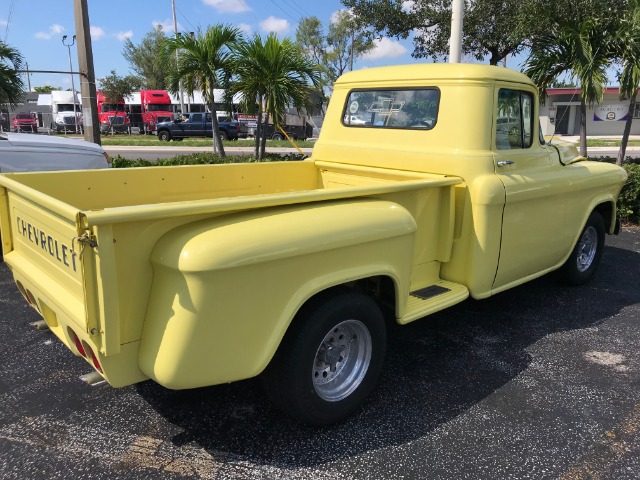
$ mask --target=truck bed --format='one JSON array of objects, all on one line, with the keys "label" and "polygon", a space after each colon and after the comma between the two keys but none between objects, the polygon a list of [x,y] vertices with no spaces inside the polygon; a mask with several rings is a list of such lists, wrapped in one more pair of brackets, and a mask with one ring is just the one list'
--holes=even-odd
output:
[{"label": "truck bed", "polygon": [[294,162],[141,168],[0,175],[0,207],[2,211],[2,241],[5,261],[12,270],[19,288],[25,297],[43,316],[51,330],[76,354],[80,354],[78,342],[95,352],[104,368],[104,375],[113,386],[130,384],[145,378],[137,368],[137,352],[153,278],[150,256],[158,241],[171,230],[186,224],[229,213],[303,203],[363,197],[382,197],[433,187],[443,187],[447,192],[460,178],[325,162]]}]

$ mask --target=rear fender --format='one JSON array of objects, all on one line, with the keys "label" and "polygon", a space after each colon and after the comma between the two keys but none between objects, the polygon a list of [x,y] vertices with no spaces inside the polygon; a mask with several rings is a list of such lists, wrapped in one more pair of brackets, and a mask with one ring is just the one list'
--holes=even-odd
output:
[{"label": "rear fender", "polygon": [[140,347],[139,361],[141,370],[164,386],[177,389],[212,385],[256,376],[266,367],[298,309],[313,295],[330,287],[370,276],[385,275],[395,280],[397,292],[408,293],[414,237],[416,224],[409,212],[392,201],[361,200],[312,204],[260,210],[210,219],[183,226],[165,235],[156,246],[152,255],[154,279]]}]

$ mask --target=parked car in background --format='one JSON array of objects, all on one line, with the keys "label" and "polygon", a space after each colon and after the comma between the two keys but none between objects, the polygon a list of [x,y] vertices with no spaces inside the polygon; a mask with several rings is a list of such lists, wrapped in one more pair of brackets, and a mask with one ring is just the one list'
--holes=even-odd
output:
[{"label": "parked car in background", "polygon": [[348,125],[365,125],[366,121],[354,115],[345,115],[343,120],[343,124],[344,123]]},{"label": "parked car in background", "polygon": [[31,135],[20,133],[2,132],[0,136],[0,173],[15,172],[88,169],[105,168],[110,167],[111,161],[108,155],[101,146],[90,142],[79,140],[56,137],[45,135]]},{"label": "parked car in background", "polygon": [[32,132],[37,132],[38,126],[37,116],[33,113],[17,113],[13,120],[13,128],[14,132],[24,132],[28,131],[34,133]]},{"label": "parked car in background", "polygon": [[[180,140],[190,137],[212,137],[212,120],[211,113],[199,112],[186,114],[180,119],[157,123],[157,130],[152,133],[157,135],[160,141]],[[219,121],[218,124],[220,135],[222,140],[238,140],[238,121]]]}]

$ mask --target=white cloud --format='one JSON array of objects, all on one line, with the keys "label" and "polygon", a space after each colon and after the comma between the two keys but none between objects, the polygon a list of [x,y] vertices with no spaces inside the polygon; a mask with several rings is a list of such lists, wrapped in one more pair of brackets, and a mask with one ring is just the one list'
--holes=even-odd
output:
[{"label": "white cloud", "polygon": [[133,37],[133,33],[130,29],[129,31],[123,32],[118,32],[115,34],[114,34],[116,38],[120,41],[125,41],[126,39],[130,39]]},{"label": "white cloud", "polygon": [[62,33],[65,29],[64,27],[58,24],[54,24],[49,27],[49,32],[37,32],[35,35],[36,38],[45,40],[49,40],[54,37]]},{"label": "white cloud", "polygon": [[0,26],[4,26],[8,25],[8,21],[4,19],[0,19]]},{"label": "white cloud", "polygon": [[415,4],[415,1],[413,0],[404,0],[402,4],[402,10],[406,13],[411,13]]},{"label": "white cloud", "polygon": [[400,42],[394,41],[384,36],[383,38],[374,40],[375,48],[363,55],[363,58],[369,60],[375,60],[385,58],[397,58],[407,53],[407,50]]},{"label": "white cloud", "polygon": [[102,38],[106,34],[104,30],[100,27],[95,26],[91,26],[90,29],[90,33],[92,40],[98,40]]},{"label": "white cloud", "polygon": [[273,16],[269,16],[268,18],[260,22],[260,26],[262,30],[269,33],[273,32],[277,34],[284,34],[288,33],[290,29],[290,25],[288,21],[284,19],[277,18]]},{"label": "white cloud", "polygon": [[251,25],[245,23],[241,23],[237,25],[238,30],[239,29],[247,35],[252,35],[253,33],[253,29],[251,26]]},{"label": "white cloud", "polygon": [[252,9],[247,5],[246,0],[203,0],[203,4],[213,7],[217,12],[224,13],[239,13],[248,12]]}]

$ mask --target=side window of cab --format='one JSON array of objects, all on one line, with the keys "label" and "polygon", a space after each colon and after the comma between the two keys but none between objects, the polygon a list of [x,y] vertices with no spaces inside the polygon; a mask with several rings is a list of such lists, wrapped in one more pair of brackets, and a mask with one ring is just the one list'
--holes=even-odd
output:
[{"label": "side window of cab", "polygon": [[531,147],[533,138],[533,116],[534,112],[533,97],[532,93],[515,90],[507,89],[499,89],[498,96],[496,119],[496,147],[498,150],[519,149],[525,149]]}]

